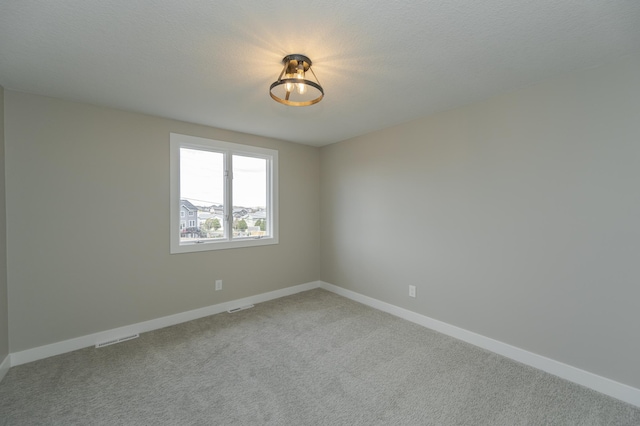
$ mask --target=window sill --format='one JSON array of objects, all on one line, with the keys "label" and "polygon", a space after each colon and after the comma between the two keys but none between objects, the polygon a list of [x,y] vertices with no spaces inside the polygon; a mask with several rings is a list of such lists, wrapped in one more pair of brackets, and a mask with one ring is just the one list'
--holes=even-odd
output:
[{"label": "window sill", "polygon": [[177,244],[172,243],[170,254],[175,254],[206,251],[232,249],[253,247],[278,244],[278,239],[273,237],[265,237],[261,238],[254,238],[240,239],[233,241],[205,242],[197,243],[198,242]]}]

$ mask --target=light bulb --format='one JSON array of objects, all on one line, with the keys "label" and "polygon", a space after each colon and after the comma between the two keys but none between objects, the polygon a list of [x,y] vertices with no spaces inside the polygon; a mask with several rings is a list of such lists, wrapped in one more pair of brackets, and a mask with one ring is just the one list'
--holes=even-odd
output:
[{"label": "light bulb", "polygon": [[[286,92],[291,92],[294,88],[294,84],[290,82],[286,82],[288,83],[285,83],[285,88]],[[290,74],[286,74],[285,77],[285,78],[289,79],[294,77]]]},{"label": "light bulb", "polygon": [[[304,79],[305,75],[304,69],[302,63],[299,63],[298,68],[297,66],[296,77],[298,79]],[[302,83],[298,83],[297,85],[296,83],[298,93],[301,94],[305,94],[306,92],[306,85]]]}]

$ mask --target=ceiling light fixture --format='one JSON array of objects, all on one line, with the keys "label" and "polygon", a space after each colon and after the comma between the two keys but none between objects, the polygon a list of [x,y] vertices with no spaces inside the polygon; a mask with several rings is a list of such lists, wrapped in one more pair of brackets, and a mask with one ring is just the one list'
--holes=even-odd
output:
[{"label": "ceiling light fixture", "polygon": [[[270,87],[270,96],[276,101],[285,105],[294,106],[306,106],[318,103],[324,97],[324,91],[311,67],[312,63],[308,57],[300,54],[286,55],[282,60],[284,67],[278,78]],[[308,71],[312,74],[315,81],[310,80]]]}]

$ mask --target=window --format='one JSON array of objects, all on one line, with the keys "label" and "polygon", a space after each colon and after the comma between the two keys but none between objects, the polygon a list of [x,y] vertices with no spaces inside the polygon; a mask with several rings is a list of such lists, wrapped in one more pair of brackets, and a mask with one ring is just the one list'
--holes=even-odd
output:
[{"label": "window", "polygon": [[[278,244],[277,188],[278,152],[274,150],[170,133],[170,202],[170,241],[171,253],[177,253]],[[183,219],[185,210],[189,212],[188,225]]]}]

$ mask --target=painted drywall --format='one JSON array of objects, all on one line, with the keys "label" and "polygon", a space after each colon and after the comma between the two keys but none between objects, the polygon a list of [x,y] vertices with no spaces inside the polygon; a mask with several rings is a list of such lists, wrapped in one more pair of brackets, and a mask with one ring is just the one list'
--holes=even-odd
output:
[{"label": "painted drywall", "polygon": [[[321,280],[378,299],[626,384],[640,389],[640,342],[638,338],[640,287],[640,191],[640,57],[634,55],[609,65],[583,71],[482,102],[321,148]],[[408,297],[408,285],[417,286],[417,298]]]},{"label": "painted drywall", "polygon": [[5,166],[4,143],[4,89],[0,85],[0,363],[2,363],[9,353],[8,308],[6,244],[6,226],[5,181]]},{"label": "painted drywall", "polygon": [[[9,346],[12,353],[59,341],[317,280],[319,274],[319,152],[317,148],[155,117],[5,90],[7,239],[8,250],[9,324]],[[268,246],[171,255],[169,249],[169,132],[187,134],[279,150],[279,185],[280,244]],[[214,279],[223,279],[223,290],[214,292]]]}]

